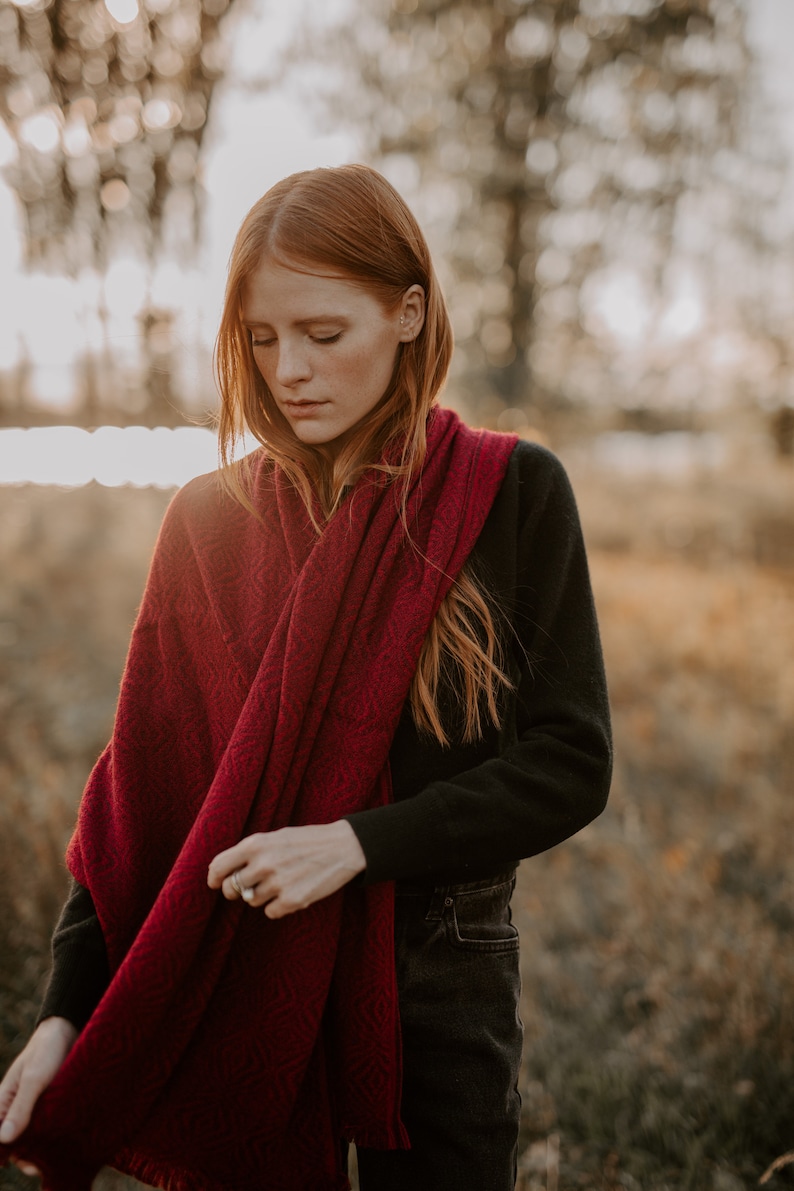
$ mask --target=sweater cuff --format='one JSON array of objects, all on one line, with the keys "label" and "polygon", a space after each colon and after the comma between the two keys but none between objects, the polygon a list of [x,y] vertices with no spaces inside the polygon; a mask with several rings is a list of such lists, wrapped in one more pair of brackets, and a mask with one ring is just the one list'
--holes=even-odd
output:
[{"label": "sweater cuff", "polygon": [[48,1017],[55,1016],[66,1018],[80,1031],[84,1027],[97,1005],[108,985],[109,975],[106,956],[102,952],[66,945],[54,948],[54,962],[36,1025]]},{"label": "sweater cuff", "polygon": [[427,880],[445,869],[445,859],[450,853],[446,816],[441,795],[429,786],[418,796],[394,803],[354,813],[345,817],[352,827],[362,847],[367,864],[360,882],[368,885],[387,880]]}]

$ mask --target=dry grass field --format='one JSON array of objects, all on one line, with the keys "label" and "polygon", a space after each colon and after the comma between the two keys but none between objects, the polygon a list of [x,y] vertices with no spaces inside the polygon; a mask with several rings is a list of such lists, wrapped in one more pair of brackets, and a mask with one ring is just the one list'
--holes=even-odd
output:
[{"label": "dry grass field", "polygon": [[[527,1038],[524,1087],[526,1140],[519,1187],[526,1191],[560,1187],[735,1191],[755,1186],[769,1164],[794,1146],[794,871],[790,857],[794,828],[794,675],[788,662],[794,649],[794,476],[780,468],[734,484],[714,476],[686,485],[612,483],[585,476],[576,484],[590,549],[615,721],[616,769],[610,804],[604,816],[574,840],[523,865],[517,911],[522,930]],[[768,1187],[794,1186],[790,1165],[768,1180]]]},{"label": "dry grass field", "polygon": [[[770,1162],[794,1146],[794,799],[794,484],[794,469],[769,466],[739,483],[717,475],[675,483],[607,479],[570,460],[588,538],[614,708],[617,764],[611,803],[603,817],[571,842],[523,864],[515,909],[523,937],[526,1049],[520,1190],[737,1191],[755,1186]],[[0,594],[1,711],[4,731],[0,752],[0,1064],[17,1052],[31,1026],[46,970],[48,938],[66,882],[61,856],[85,776],[109,731],[123,654],[166,494],[150,490],[0,488],[2,590]],[[794,1184],[794,1166],[785,1166],[765,1184],[773,1190]],[[0,1186],[33,1186],[30,1181],[5,1171]]]}]

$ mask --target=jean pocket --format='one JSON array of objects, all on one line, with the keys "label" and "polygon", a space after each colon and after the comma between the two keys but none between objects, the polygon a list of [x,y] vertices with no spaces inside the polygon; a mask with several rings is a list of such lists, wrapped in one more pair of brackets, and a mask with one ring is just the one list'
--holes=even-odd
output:
[{"label": "jean pocket", "polygon": [[519,947],[519,934],[511,919],[510,900],[515,884],[515,879],[488,888],[469,891],[457,891],[451,889],[445,905],[445,919],[448,941],[453,947],[474,952],[516,952]]}]

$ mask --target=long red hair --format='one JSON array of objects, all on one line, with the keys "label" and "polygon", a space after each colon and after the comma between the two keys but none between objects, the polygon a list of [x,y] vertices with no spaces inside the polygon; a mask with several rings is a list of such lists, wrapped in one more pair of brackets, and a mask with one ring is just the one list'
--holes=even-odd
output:
[{"label": "long red hair", "polygon": [[[450,322],[425,239],[413,215],[394,188],[376,171],[360,164],[295,173],[272,187],[254,206],[244,220],[233,247],[215,356],[215,370],[222,398],[219,432],[222,462],[229,465],[239,438],[246,428],[285,469],[310,503],[311,489],[318,493],[326,516],[333,512],[346,488],[366,468],[381,461],[391,445],[399,445],[398,459],[388,467],[399,474],[410,474],[423,464],[427,415],[446,377],[453,345]],[[250,334],[242,323],[242,300],[245,283],[266,255],[294,268],[327,272],[358,282],[388,309],[394,308],[411,285],[419,284],[425,292],[425,324],[417,339],[402,345],[388,392],[335,459],[324,448],[306,446],[298,440],[276,404],[254,362]]]},{"label": "long red hair", "polygon": [[[222,479],[229,492],[249,507],[245,461],[235,461],[235,448],[247,430],[296,484],[311,516],[316,495],[326,518],[336,510],[346,490],[366,468],[377,467],[398,481],[420,470],[425,456],[427,417],[447,375],[454,343],[449,318],[424,235],[403,199],[381,174],[363,164],[298,172],[277,183],[252,207],[242,224],[233,247],[214,359],[215,373],[221,397],[219,432]],[[278,408],[254,361],[250,332],[242,323],[243,294],[248,278],[267,256],[297,270],[328,272],[359,284],[391,311],[411,286],[420,285],[425,293],[425,321],[416,339],[400,345],[392,379],[382,400],[361,422],[339,453],[302,443]],[[498,688],[509,685],[501,666],[498,637],[488,602],[465,567],[443,604],[425,642],[410,697],[416,722],[446,745],[449,738],[438,711],[438,685],[453,664],[464,715],[463,739],[481,736],[483,707],[498,724]]]}]

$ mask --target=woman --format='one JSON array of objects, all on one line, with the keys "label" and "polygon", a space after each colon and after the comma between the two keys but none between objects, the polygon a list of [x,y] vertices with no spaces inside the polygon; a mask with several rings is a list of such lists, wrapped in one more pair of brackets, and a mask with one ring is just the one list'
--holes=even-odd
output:
[{"label": "woman", "polygon": [[[221,472],[186,485],[166,515],[131,645],[112,740],[89,780],[67,862],[76,881],[54,939],[54,970],[38,1028],[0,1086],[1,1141],[20,1164],[37,1163],[49,1188],[85,1189],[103,1162],[158,1186],[196,1191],[344,1189],[347,1144],[355,1141],[364,1191],[501,1191],[514,1186],[519,1108],[518,956],[508,908],[516,862],[565,840],[601,811],[609,788],[610,750],[605,683],[583,547],[571,490],[555,457],[512,436],[471,431],[436,402],[452,353],[449,322],[425,241],[405,203],[382,177],[363,165],[296,174],[271,189],[246,217],[233,250],[215,360],[221,393]],[[232,464],[233,446],[246,427],[263,443],[249,462]]]}]

